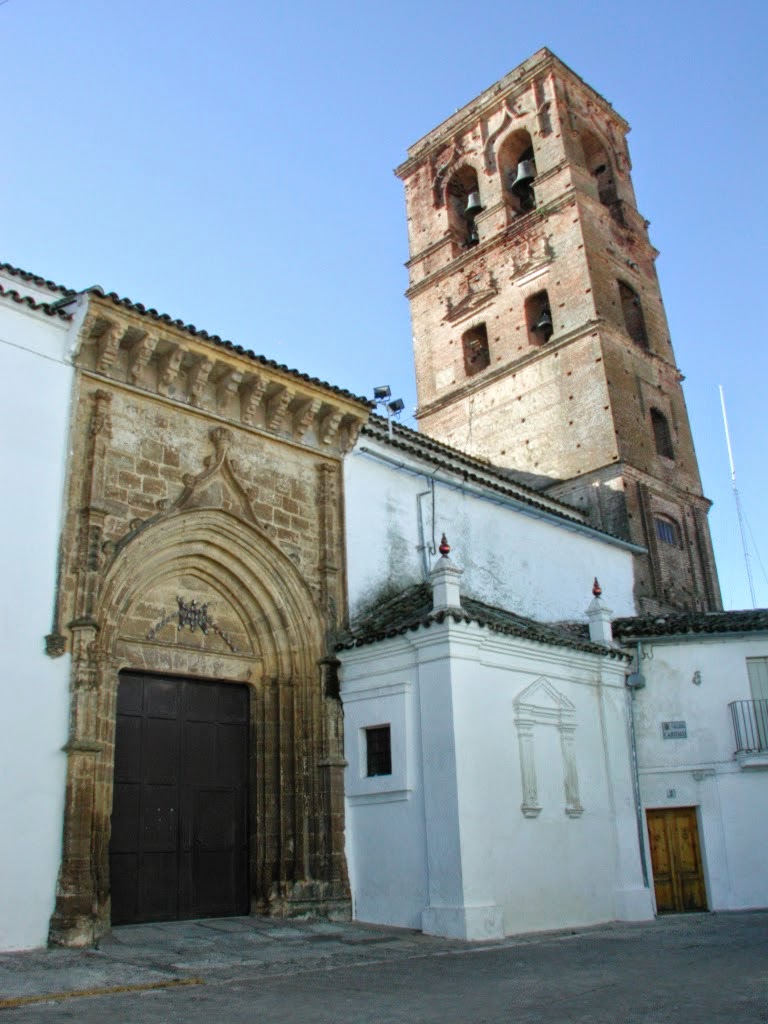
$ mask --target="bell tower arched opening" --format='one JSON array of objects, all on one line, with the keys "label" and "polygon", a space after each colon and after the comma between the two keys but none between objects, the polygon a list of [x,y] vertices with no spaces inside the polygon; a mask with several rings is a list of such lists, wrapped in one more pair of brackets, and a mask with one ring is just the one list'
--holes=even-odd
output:
[{"label": "bell tower arched opening", "polygon": [[448,181],[446,188],[446,206],[448,214],[449,227],[462,248],[466,249],[478,244],[479,240],[475,218],[482,208],[480,204],[480,194],[477,173],[472,166],[465,165],[457,170]]},{"label": "bell tower arched opening", "polygon": [[505,200],[515,213],[519,215],[532,211],[536,206],[534,187],[537,171],[532,139],[528,132],[521,129],[507,135],[499,148],[498,161],[502,182],[502,187]]}]

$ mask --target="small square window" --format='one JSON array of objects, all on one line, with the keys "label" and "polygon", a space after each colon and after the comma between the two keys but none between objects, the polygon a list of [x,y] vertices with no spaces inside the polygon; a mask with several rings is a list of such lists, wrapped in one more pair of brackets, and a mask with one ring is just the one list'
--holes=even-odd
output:
[{"label": "small square window", "polygon": [[664,543],[677,547],[680,546],[679,542],[677,526],[673,521],[660,517],[656,517],[654,521],[657,538]]},{"label": "small square window", "polygon": [[391,747],[390,724],[365,729],[366,743],[367,776],[392,775]]}]

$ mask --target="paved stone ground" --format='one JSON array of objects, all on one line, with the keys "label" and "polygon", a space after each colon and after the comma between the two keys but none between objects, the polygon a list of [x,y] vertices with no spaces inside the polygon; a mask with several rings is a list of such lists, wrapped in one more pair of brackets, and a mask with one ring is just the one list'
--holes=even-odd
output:
[{"label": "paved stone ground", "polygon": [[768,1024],[768,911],[759,913],[666,917],[650,924],[605,926],[575,931],[528,935],[480,945],[431,938],[409,931],[366,926],[240,918],[118,928],[93,951],[52,950],[0,955],[0,1024],[109,1021],[113,1024],[160,1024],[210,1022],[276,1024],[526,1024],[680,1024]]}]

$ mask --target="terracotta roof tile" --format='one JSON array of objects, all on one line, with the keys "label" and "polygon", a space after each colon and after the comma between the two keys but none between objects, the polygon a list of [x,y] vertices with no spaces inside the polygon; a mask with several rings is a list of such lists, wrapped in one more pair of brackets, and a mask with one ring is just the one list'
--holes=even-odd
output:
[{"label": "terracotta roof tile", "polygon": [[38,310],[50,316],[69,321],[73,317],[64,309],[54,308],[53,304],[37,302],[31,296],[23,295],[14,289],[6,289],[0,283],[0,297],[8,298],[19,304],[27,306],[29,309]]},{"label": "terracotta roof tile", "polygon": [[73,296],[76,292],[63,286],[27,271],[25,271],[8,263],[0,263],[0,272],[21,278],[24,281],[39,287],[44,287],[59,292],[63,295],[72,294]]},{"label": "terracotta roof tile", "polygon": [[[344,389],[257,354],[251,350],[177,319],[124,297],[115,292],[105,293],[102,288],[95,286],[86,290],[89,295],[108,300],[117,306],[180,329],[196,338],[244,356],[268,368],[277,370],[308,383],[315,385],[347,399],[363,404],[367,408],[373,408],[373,402]],[[0,272],[15,276],[28,283],[58,292],[63,296],[77,296],[78,292],[6,263],[0,263]],[[58,315],[66,319],[71,319],[71,314],[51,308],[48,303],[40,303],[11,290],[3,289],[0,285],[0,294],[6,295],[35,309],[39,309],[51,315]]]},{"label": "terracotta roof tile", "polygon": [[624,639],[635,637],[660,636],[671,636],[768,631],[768,609],[730,611],[675,613],[665,615],[619,618],[613,621],[612,625],[614,637]]}]

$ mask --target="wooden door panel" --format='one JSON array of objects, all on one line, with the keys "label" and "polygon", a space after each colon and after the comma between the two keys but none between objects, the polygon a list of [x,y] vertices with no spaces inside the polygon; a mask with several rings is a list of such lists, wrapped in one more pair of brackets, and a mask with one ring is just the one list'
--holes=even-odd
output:
[{"label": "wooden door panel", "polygon": [[673,911],[676,906],[676,896],[674,884],[671,851],[664,812],[647,811],[647,815],[657,907],[659,913]]},{"label": "wooden door panel", "polygon": [[177,720],[157,719],[146,717],[144,721],[141,769],[142,777],[145,782],[178,786],[179,776],[178,751],[179,729]]},{"label": "wooden door panel", "polygon": [[110,850],[113,924],[248,912],[248,691],[244,685],[205,683],[141,676],[123,676],[119,682],[112,831]]},{"label": "wooden door panel", "polygon": [[707,910],[707,904],[698,836],[696,808],[669,808],[646,811],[657,907],[658,913]]}]

